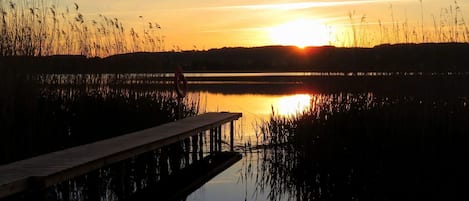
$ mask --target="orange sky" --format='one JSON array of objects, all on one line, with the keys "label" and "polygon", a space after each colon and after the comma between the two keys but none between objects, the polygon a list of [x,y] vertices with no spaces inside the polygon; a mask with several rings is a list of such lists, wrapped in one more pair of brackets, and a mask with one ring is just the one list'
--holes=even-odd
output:
[{"label": "orange sky", "polygon": [[[357,0],[347,1],[333,0],[311,1],[273,0],[269,1],[251,0],[228,0],[224,1],[214,0],[132,0],[77,0],[81,11],[86,16],[90,18],[99,14],[119,18],[128,30],[132,27],[142,30],[148,22],[156,22],[161,25],[165,41],[166,50],[173,50],[176,46],[183,50],[204,49],[239,46],[288,45],[327,45],[346,46],[355,44],[359,46],[372,46],[380,43],[410,42],[433,41],[436,35],[444,36],[440,31],[438,34],[434,26],[434,16],[439,28],[446,28],[450,26],[439,26],[456,18],[444,13],[442,9],[455,9],[454,0],[423,0],[421,4],[419,0]],[[468,18],[469,4],[467,0],[457,2],[460,8],[461,18]],[[421,35],[421,14],[423,14],[425,40]],[[59,5],[73,4],[72,0],[60,1]],[[352,23],[355,29],[355,39],[352,33]],[[353,12],[352,21],[348,15]]]}]

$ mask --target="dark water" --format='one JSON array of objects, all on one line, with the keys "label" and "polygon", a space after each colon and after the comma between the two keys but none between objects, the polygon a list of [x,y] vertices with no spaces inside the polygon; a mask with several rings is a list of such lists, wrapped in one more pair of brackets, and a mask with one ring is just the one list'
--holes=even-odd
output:
[{"label": "dark water", "polygon": [[452,94],[436,92],[426,93],[416,92],[415,95],[393,93],[389,95],[371,92],[310,93],[310,106],[296,116],[286,116],[278,113],[265,119],[265,123],[260,126],[257,143],[246,150],[244,161],[213,180],[190,196],[188,200],[216,200],[226,194],[233,196],[235,200],[401,200],[458,200],[467,198],[464,188],[468,186],[469,177],[468,166],[464,161],[469,155],[469,100],[466,92]]},{"label": "dark water", "polygon": [[[189,96],[191,100],[187,100],[187,114],[215,111],[243,112],[243,118],[237,126],[237,150],[245,154],[242,160],[189,196],[186,200],[466,200],[465,190],[469,185],[469,176],[465,159],[469,157],[469,79],[464,75],[420,75],[416,73],[406,76],[391,74],[361,75],[357,76],[345,74],[322,76],[283,74],[238,77],[233,75],[206,76],[194,75],[194,79],[189,78]],[[2,135],[2,154],[5,162],[49,151],[50,147],[60,148],[105,138],[118,133],[122,134],[158,123],[175,120],[175,103],[168,80],[161,79],[162,75],[93,75],[85,76],[57,75],[44,78],[43,87],[34,94],[18,93],[26,99],[13,105],[20,115],[2,125],[7,130],[22,133],[15,136]],[[101,197],[106,200],[117,200],[111,193]],[[29,128],[43,128],[41,135]],[[25,113],[37,114],[32,120]],[[20,92],[31,87],[22,85]],[[11,153],[22,153],[13,158]],[[32,151],[20,147],[33,147]],[[37,144],[48,145],[35,148]]]},{"label": "dark water", "polygon": [[[240,85],[226,85],[226,95],[212,95],[209,89],[209,97],[221,98],[217,102],[237,102],[229,107],[243,110],[249,120],[247,124],[256,124],[244,132],[245,136],[251,134],[245,149],[245,159],[189,196],[188,200],[218,200],[222,198],[226,200],[454,200],[467,199],[464,188],[469,186],[469,171],[464,159],[469,157],[469,101],[467,79],[459,77],[429,77],[422,79],[377,79],[373,78],[352,80],[348,89],[345,80],[333,80],[324,78],[325,82],[315,86],[317,79],[278,87],[274,84],[259,84],[244,88]],[[282,108],[289,108],[293,105],[298,115],[285,114]],[[223,93],[223,89],[213,86],[215,93]],[[307,108],[303,104],[305,96],[309,98]],[[247,94],[239,92],[244,89],[251,92]],[[290,104],[281,104],[283,98]],[[265,120],[263,125],[255,118]],[[235,101],[243,98],[247,101]],[[327,84],[331,86],[319,87]],[[266,116],[266,110],[270,115]]]},{"label": "dark water", "polygon": [[[5,82],[8,87],[0,97],[2,113],[0,125],[2,132],[0,138],[0,164],[5,164],[39,155],[125,134],[173,121],[179,118],[196,115],[198,111],[198,99],[186,99],[179,104],[174,93],[165,89],[154,86],[148,87],[138,85],[132,80],[124,84],[107,82],[106,76],[98,75],[61,75],[39,77],[22,76]],[[48,200],[121,200],[144,188],[153,185],[159,181],[165,181],[171,173],[185,167],[204,156],[202,146],[209,146],[204,143],[198,147],[200,156],[193,147],[189,147],[190,140],[185,140],[102,168],[60,183],[46,189],[42,195]],[[30,192],[11,196],[6,200],[38,200],[40,196],[34,193],[35,188]]]},{"label": "dark water", "polygon": [[[467,133],[469,126],[469,114],[468,99],[464,97],[400,97],[376,96],[368,94],[337,94],[326,97],[326,103],[317,103],[314,108],[294,120],[281,118],[273,118],[266,127],[267,136],[271,138],[267,144],[281,144],[269,150],[263,161],[268,164],[264,178],[268,175],[275,177],[265,181],[274,185],[274,191],[289,193],[298,200],[311,200],[315,199],[334,200],[456,200],[466,197],[463,186],[468,186],[469,173],[467,171],[468,166],[464,160],[469,154],[469,137]],[[274,201],[280,196],[272,196]],[[280,181],[280,185],[272,180]]]}]

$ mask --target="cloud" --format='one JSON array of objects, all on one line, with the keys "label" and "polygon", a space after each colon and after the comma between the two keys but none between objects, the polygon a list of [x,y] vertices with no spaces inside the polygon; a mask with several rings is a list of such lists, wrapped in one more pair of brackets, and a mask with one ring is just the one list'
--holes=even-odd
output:
[{"label": "cloud", "polygon": [[206,33],[210,33],[227,32],[245,32],[260,31],[264,31],[270,27],[246,27],[248,28],[244,28],[228,29],[215,29],[202,31],[202,32]]},{"label": "cloud", "polygon": [[[223,6],[203,8],[201,9],[239,9],[260,10],[296,10],[312,8],[325,7],[331,7],[351,5],[365,4],[378,3],[382,3],[382,0],[355,0],[353,1],[338,1],[308,2],[285,3],[271,4],[259,4],[243,5]],[[390,2],[389,0],[385,2]]]}]

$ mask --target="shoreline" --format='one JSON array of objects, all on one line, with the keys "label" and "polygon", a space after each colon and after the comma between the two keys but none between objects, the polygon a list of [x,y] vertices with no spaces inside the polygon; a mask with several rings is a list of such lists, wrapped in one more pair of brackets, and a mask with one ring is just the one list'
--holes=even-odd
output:
[{"label": "shoreline", "polygon": [[432,44],[407,44],[383,45],[370,48],[346,48],[325,46],[321,47],[307,47],[303,49],[289,46],[270,46],[250,48],[231,48],[213,49],[205,51],[159,52],[144,52],[123,54],[102,58],[89,58],[79,55],[60,55],[36,57],[20,56],[0,57],[0,67],[12,71],[27,73],[52,73],[63,74],[68,73],[72,74],[83,73],[173,73],[176,66],[182,67],[185,72],[239,73],[296,72],[469,72],[469,60],[467,56],[469,52],[469,43],[436,43]]}]

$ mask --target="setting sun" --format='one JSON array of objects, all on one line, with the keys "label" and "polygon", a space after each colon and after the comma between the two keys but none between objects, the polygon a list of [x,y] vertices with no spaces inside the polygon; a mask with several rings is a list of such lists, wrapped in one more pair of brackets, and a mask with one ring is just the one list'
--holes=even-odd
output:
[{"label": "setting sun", "polygon": [[303,48],[307,46],[319,46],[328,45],[330,40],[329,36],[329,32],[326,26],[314,21],[310,20],[301,19],[297,19],[277,26],[269,29],[269,34],[273,44],[280,45],[293,45],[298,47]]}]

